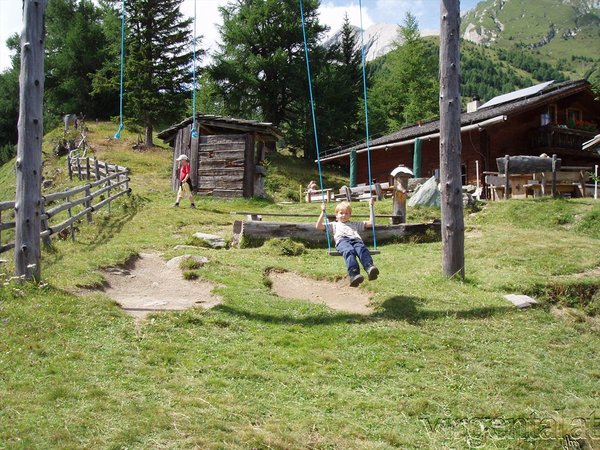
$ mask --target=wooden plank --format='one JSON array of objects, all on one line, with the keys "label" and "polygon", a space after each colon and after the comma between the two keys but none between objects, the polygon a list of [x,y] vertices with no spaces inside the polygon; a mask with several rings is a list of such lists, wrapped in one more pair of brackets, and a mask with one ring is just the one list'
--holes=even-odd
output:
[{"label": "wooden plank", "polygon": [[240,143],[245,146],[245,139],[244,134],[221,134],[219,135],[206,135],[200,136],[200,146],[202,147],[208,144],[217,145],[230,145],[233,143]]},{"label": "wooden plank", "polygon": [[244,160],[245,154],[243,149],[229,149],[227,150],[217,151],[211,150],[203,151],[199,151],[199,157],[200,161],[204,161],[213,159],[222,160]]},{"label": "wooden plank", "polygon": [[[509,174],[524,174],[540,172],[552,172],[552,157],[541,157],[522,155],[518,156],[510,156],[509,159],[510,162],[509,167]],[[505,174],[505,157],[496,158],[498,169],[499,174]],[[560,169],[561,163],[561,159],[559,158],[556,163],[556,170]]]},{"label": "wooden plank", "polygon": [[202,190],[227,189],[243,189],[243,179],[236,182],[225,180],[218,179],[212,180],[207,180],[200,177],[199,182],[197,189]]},{"label": "wooden plank", "polygon": [[244,169],[243,176],[244,174],[243,189],[243,196],[246,198],[251,198],[254,194],[254,186],[255,164],[254,152],[255,144],[255,140],[252,134],[249,133],[245,135],[246,140],[245,143],[245,158]]},{"label": "wooden plank", "polygon": [[211,180],[218,180],[230,182],[243,182],[243,174],[240,172],[226,172],[222,170],[212,172],[210,171],[204,171],[202,170],[198,172],[199,178],[199,185],[206,181],[207,182]]},{"label": "wooden plank", "polygon": [[15,202],[13,201],[3,201],[1,202],[0,203],[0,211],[14,209],[15,205]]},{"label": "wooden plank", "polygon": [[205,159],[201,161],[201,169],[218,168],[236,168],[242,172],[244,165],[244,161],[242,158],[238,159],[220,159],[215,158],[211,159]]},{"label": "wooden plank", "polygon": [[243,197],[243,189],[215,189],[213,192],[213,196],[219,198],[232,198]]}]

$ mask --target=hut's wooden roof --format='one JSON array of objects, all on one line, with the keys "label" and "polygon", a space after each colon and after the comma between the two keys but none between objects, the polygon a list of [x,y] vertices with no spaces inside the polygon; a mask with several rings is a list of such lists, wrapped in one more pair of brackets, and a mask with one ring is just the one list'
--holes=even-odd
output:
[{"label": "hut's wooden roof", "polygon": [[[461,113],[461,126],[474,125],[499,116],[524,112],[538,107],[581,92],[588,91],[593,99],[590,84],[585,80],[578,80],[549,85],[531,95],[515,98],[494,106],[485,107],[471,113]],[[440,131],[440,120],[437,119],[409,125],[394,133],[370,141],[370,146],[384,145],[432,134]],[[351,152],[366,148],[366,143],[362,142],[348,147],[328,149],[323,156],[330,160],[345,157]]]},{"label": "hut's wooden roof", "polygon": [[[283,137],[281,131],[271,123],[240,119],[214,115],[202,114],[196,114],[196,122],[199,127],[199,135],[239,134],[237,133],[258,133],[266,141],[277,141]],[[193,121],[193,117],[190,117],[177,124],[158,133],[158,137],[166,142],[170,142],[174,140],[179,130],[190,125]]]}]

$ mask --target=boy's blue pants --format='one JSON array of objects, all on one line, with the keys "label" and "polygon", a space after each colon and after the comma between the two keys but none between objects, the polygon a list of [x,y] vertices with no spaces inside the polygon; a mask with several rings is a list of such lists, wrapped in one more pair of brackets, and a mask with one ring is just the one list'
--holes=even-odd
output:
[{"label": "boy's blue pants", "polygon": [[373,265],[373,261],[370,253],[363,241],[356,239],[342,239],[336,246],[337,251],[341,253],[345,260],[348,272],[351,277],[360,273],[360,268],[356,258],[358,257],[366,271],[367,269]]}]

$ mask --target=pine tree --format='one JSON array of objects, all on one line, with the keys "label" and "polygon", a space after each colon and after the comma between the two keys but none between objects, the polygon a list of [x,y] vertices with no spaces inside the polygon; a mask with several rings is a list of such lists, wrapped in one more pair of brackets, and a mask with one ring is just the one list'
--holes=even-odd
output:
[{"label": "pine tree", "polygon": [[438,115],[438,100],[439,84],[438,77],[439,67],[437,47],[421,38],[416,18],[408,12],[403,26],[399,27],[399,39],[396,43],[395,48],[388,56],[380,73],[369,93],[370,97],[370,117],[373,133],[394,132],[403,126],[421,120],[432,118]]},{"label": "pine tree", "polygon": [[101,96],[91,97],[91,75],[97,71],[106,60],[105,48],[107,44],[102,31],[101,12],[91,0],[54,0],[48,3],[46,18],[47,38],[45,44],[46,55],[45,68],[46,75],[45,84],[45,96],[46,111],[53,115],[49,120],[56,121],[58,117],[66,113],[81,113],[93,117],[106,117],[105,106],[106,97]]},{"label": "pine tree", "polygon": [[[239,0],[220,8],[223,24],[220,30],[222,46],[214,57],[214,63],[210,69],[212,77],[217,84],[226,103],[225,107],[232,115],[265,120],[283,128],[287,139],[302,145],[300,133],[305,134],[306,129],[308,94],[300,12],[297,0]],[[310,58],[318,61],[321,57],[315,54],[319,35],[326,29],[318,23],[318,0],[304,0],[303,5]]]},{"label": "pine tree", "polygon": [[[188,97],[192,75],[191,67],[193,63],[193,34],[191,30],[192,18],[184,18],[180,11],[180,6],[183,0],[127,0],[126,5],[126,22],[124,82],[124,113],[126,124],[142,126],[145,130],[144,145],[151,148],[154,144],[152,134],[155,126],[167,125],[181,118],[189,104]],[[115,0],[105,0],[100,3],[105,9],[105,35],[112,35],[110,51],[112,63],[107,64],[94,76],[94,93],[111,92],[117,99],[119,88],[120,33],[120,11],[115,8],[119,2]],[[202,55],[203,50],[197,50],[196,55],[199,60]]]},{"label": "pine tree", "polygon": [[[19,113],[19,82],[20,60],[20,39],[17,34],[13,34],[6,42],[8,48],[15,52],[11,62],[11,67],[0,74],[0,147],[9,144],[12,146],[17,144],[17,125]],[[11,157],[14,156],[14,149],[12,149]]]},{"label": "pine tree", "polygon": [[155,125],[169,123],[179,118],[185,111],[185,99],[191,80],[191,74],[193,34],[191,32],[192,19],[185,19],[179,10],[183,0],[130,0],[127,4],[127,39],[125,73],[125,102],[127,106],[127,116],[145,128],[145,146],[150,147],[154,146],[152,134]]}]

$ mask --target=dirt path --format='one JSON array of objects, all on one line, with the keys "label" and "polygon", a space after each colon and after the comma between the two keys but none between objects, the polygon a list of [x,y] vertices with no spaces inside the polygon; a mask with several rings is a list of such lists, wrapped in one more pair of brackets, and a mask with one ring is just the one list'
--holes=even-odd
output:
[{"label": "dirt path", "polygon": [[[202,281],[190,281],[184,279],[181,271],[177,265],[167,264],[159,255],[148,253],[132,259],[125,267],[115,267],[106,269],[103,273],[107,282],[101,289],[108,296],[118,302],[126,312],[139,320],[144,319],[150,313],[164,311],[178,311],[193,307],[211,308],[221,303],[223,299],[212,294],[213,284]],[[335,310],[366,315],[373,313],[368,293],[360,289],[349,287],[347,281],[329,282],[316,280],[288,272],[271,272],[269,275],[274,293],[282,298],[306,300],[318,304],[323,304]]]},{"label": "dirt path", "polygon": [[109,268],[103,272],[108,284],[101,290],[110,297],[119,303],[125,311],[136,318],[141,319],[152,312],[163,311],[175,311],[197,306],[205,308],[211,308],[221,303],[221,298],[212,294],[213,285],[209,282],[184,280],[181,270],[177,267],[170,269],[160,256],[155,254],[141,254],[124,268]]},{"label": "dirt path", "polygon": [[374,312],[370,305],[370,297],[366,292],[358,288],[351,288],[346,280],[336,282],[320,281],[305,277],[289,272],[272,272],[268,275],[272,283],[272,290],[279,296],[283,298],[294,299],[302,299],[319,304],[324,304],[335,310],[358,314],[368,315]]}]

